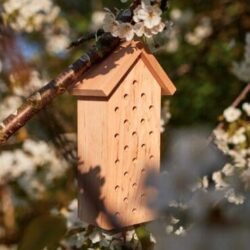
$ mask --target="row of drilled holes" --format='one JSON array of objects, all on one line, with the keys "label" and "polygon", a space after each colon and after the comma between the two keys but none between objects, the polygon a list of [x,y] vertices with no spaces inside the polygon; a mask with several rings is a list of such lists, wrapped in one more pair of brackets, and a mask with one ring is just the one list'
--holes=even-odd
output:
[{"label": "row of drilled holes", "polygon": [[[119,217],[120,215],[119,211],[118,213],[117,211],[115,214],[116,217]],[[133,208],[132,211],[134,214],[136,212],[136,208]]]},{"label": "row of drilled holes", "polygon": [[[124,99],[127,99],[129,96],[128,92],[127,94],[126,92],[123,96]],[[141,95],[141,98],[145,98],[146,96],[146,94],[145,93],[141,93],[140,97]]]},{"label": "row of drilled holes", "polygon": [[[120,160],[118,159],[115,160],[115,165],[118,165],[120,162]],[[136,163],[137,159],[135,156],[132,160],[133,163]],[[155,159],[154,158],[154,155],[150,155],[149,158],[151,160]]]},{"label": "row of drilled holes", "polygon": [[[117,186],[116,184],[115,189],[117,192],[120,188],[120,186],[118,185]],[[137,187],[137,183],[133,183],[132,187],[135,188]]]},{"label": "row of drilled holes", "polygon": [[[118,139],[119,137],[119,133],[115,133],[114,136],[114,138]],[[136,136],[137,134],[136,130],[135,132],[134,130],[132,133],[132,136]],[[149,135],[152,135],[154,133],[151,129],[151,131],[149,131]]]},{"label": "row of drilled holes", "polygon": [[[118,112],[119,111],[119,107],[117,105],[114,109],[115,112]],[[137,106],[133,106],[132,109],[134,111],[138,110],[137,109]],[[149,110],[151,110],[155,107],[152,105],[151,105],[149,106]]]},{"label": "row of drilled holes", "polygon": [[[123,200],[123,202],[127,203],[128,201],[128,197],[125,197]],[[141,199],[145,199],[146,195],[147,194],[142,194],[141,197]],[[121,213],[117,212],[116,211],[115,216],[120,216],[120,214]],[[132,211],[133,213],[136,212],[136,208],[133,208]]]}]

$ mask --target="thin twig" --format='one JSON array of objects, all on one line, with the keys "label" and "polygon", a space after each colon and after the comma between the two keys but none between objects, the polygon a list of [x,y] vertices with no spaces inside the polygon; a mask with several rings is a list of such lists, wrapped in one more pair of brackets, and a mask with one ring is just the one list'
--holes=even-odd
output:
[{"label": "thin twig", "polygon": [[[243,90],[236,98],[231,105],[231,107],[238,107],[241,103],[243,101],[247,98],[247,96],[250,92],[250,83],[248,83],[246,87]],[[216,127],[214,130],[218,130],[217,129],[223,128],[224,124],[224,122],[220,122]],[[208,139],[208,143],[211,143],[213,139],[213,132],[212,132],[209,137]]]},{"label": "thin twig", "polygon": [[162,11],[166,11],[168,8],[168,0],[162,0],[160,6],[160,7]]},{"label": "thin twig", "polygon": [[87,41],[89,41],[95,39],[95,38],[100,36],[105,33],[104,32],[103,29],[99,29],[98,31],[94,32],[92,32],[85,34],[77,39],[76,41],[71,42],[67,49],[72,49],[70,48],[76,47],[82,44]]}]

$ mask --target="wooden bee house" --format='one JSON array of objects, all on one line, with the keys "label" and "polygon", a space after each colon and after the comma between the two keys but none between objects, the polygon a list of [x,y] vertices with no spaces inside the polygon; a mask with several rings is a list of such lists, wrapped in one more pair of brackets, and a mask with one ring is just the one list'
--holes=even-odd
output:
[{"label": "wooden bee house", "polygon": [[161,95],[172,95],[176,89],[153,55],[139,42],[123,43],[105,60],[83,75],[83,80],[76,84],[71,92],[78,98],[78,154],[79,160],[78,175],[79,197],[79,216],[82,220],[105,229],[130,226],[152,220],[155,216],[146,203],[149,197],[155,194],[153,190],[145,187],[144,182],[147,173],[154,171],[158,172],[160,167],[160,119]]}]

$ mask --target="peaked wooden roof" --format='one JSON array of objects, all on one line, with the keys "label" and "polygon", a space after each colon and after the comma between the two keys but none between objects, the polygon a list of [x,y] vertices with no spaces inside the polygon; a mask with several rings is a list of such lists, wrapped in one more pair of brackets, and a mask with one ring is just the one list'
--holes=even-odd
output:
[{"label": "peaked wooden roof", "polygon": [[70,90],[71,94],[76,96],[91,97],[106,97],[110,96],[112,92],[115,88],[121,81],[126,75],[132,67],[136,64],[137,60],[142,59],[161,87],[163,95],[173,95],[176,90],[176,88],[160,65],[155,57],[145,48],[141,42],[135,41],[122,43],[114,52],[100,63],[95,66],[85,73],[83,75],[82,79]]}]

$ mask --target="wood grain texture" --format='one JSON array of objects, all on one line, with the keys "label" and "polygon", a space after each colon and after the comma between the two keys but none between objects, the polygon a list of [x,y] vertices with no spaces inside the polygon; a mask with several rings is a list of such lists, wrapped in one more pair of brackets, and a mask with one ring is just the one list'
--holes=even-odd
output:
[{"label": "wood grain texture", "polygon": [[152,171],[158,172],[160,167],[160,114],[161,88],[143,60],[138,60],[126,77],[122,80],[117,88],[109,99],[85,98],[78,99],[78,152],[81,163],[79,166],[79,214],[81,219],[105,229],[111,229],[119,227],[124,227],[149,221],[153,219],[155,215],[147,206],[146,202],[149,197],[153,195],[155,191],[144,186],[145,177]]},{"label": "wood grain texture", "polygon": [[142,43],[137,41],[122,43],[114,52],[101,63],[94,68],[82,75],[83,79],[78,82],[71,90],[71,94],[78,96],[90,96],[105,97],[109,97],[122,80],[131,69],[138,58],[141,58],[144,62],[161,87],[162,89],[162,94],[167,95],[173,95],[176,90],[174,85],[169,78],[156,59]]}]

